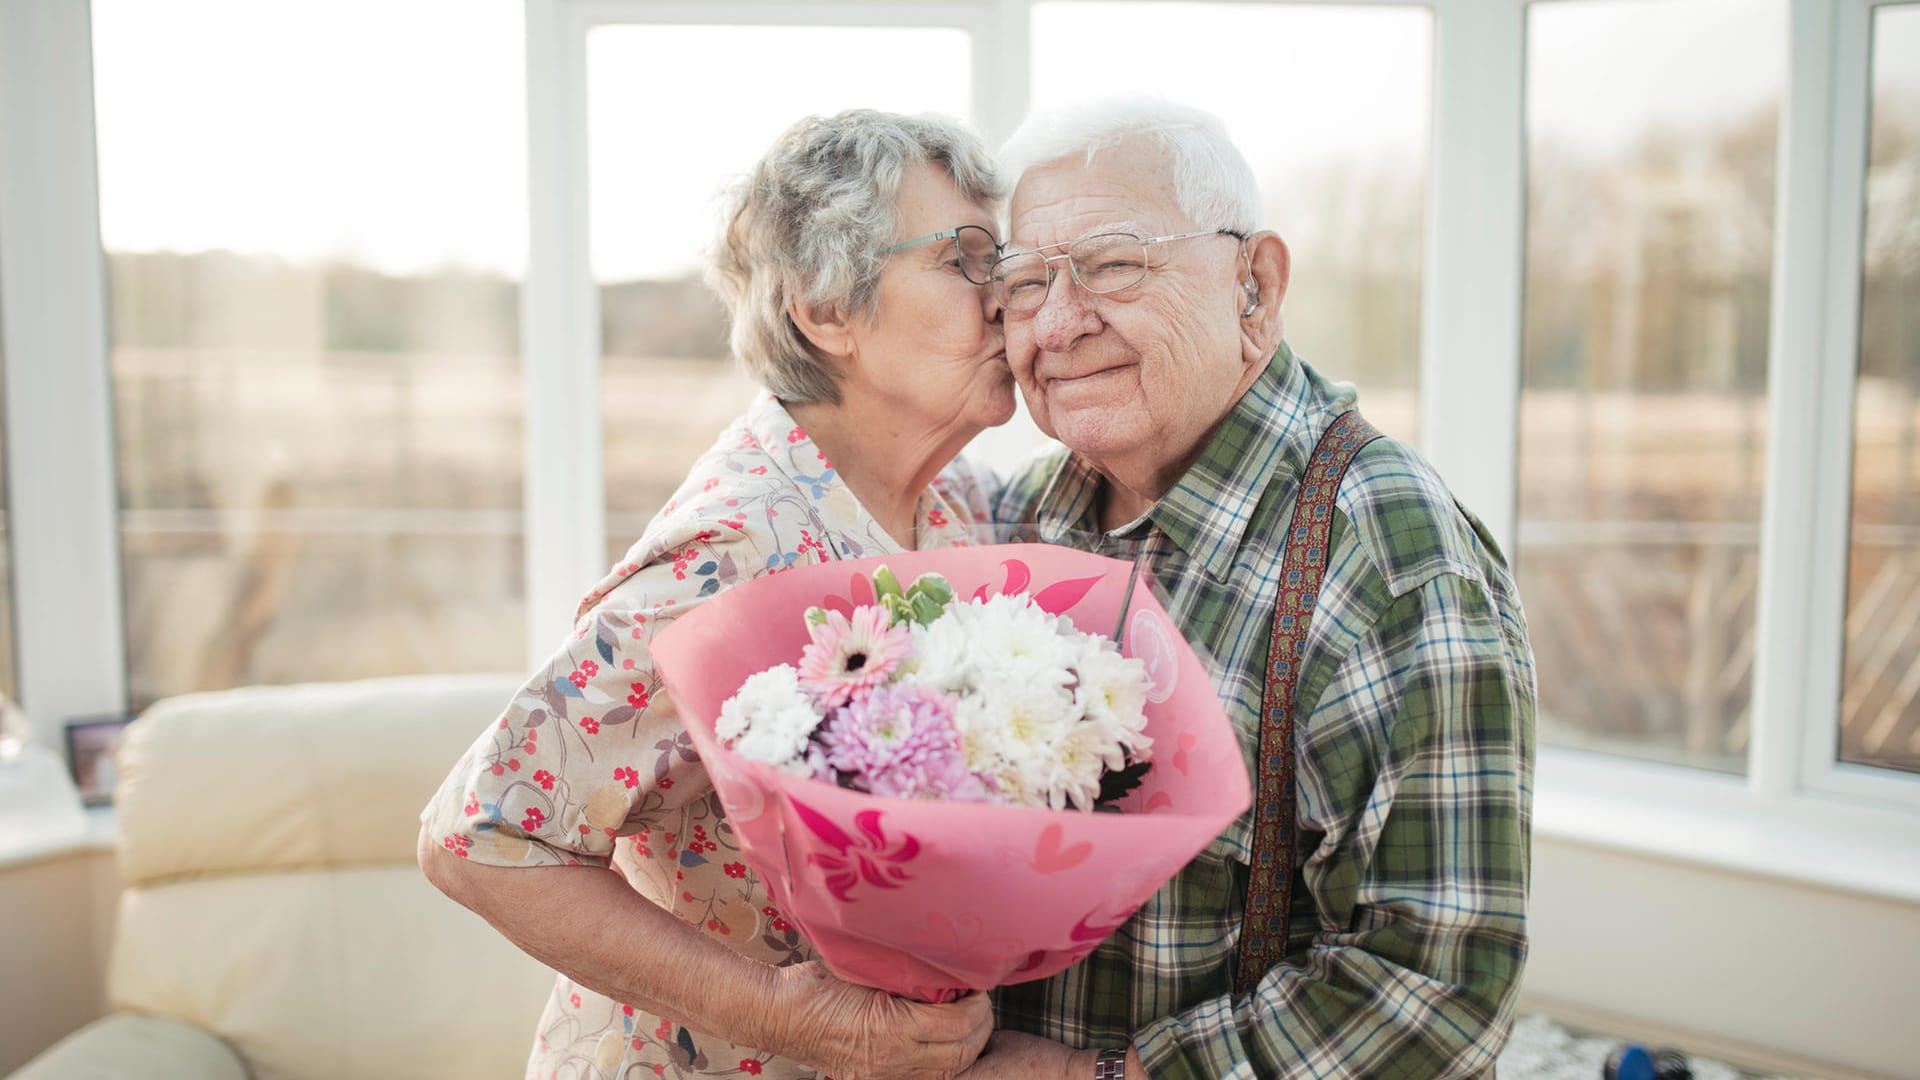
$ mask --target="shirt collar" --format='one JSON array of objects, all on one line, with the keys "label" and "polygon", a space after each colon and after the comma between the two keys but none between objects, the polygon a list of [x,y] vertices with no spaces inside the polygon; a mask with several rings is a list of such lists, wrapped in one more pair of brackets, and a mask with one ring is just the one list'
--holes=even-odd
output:
[{"label": "shirt collar", "polygon": [[[1129,533],[1148,520],[1217,581],[1227,578],[1248,526],[1278,472],[1283,489],[1273,493],[1284,498],[1303,471],[1321,427],[1354,402],[1351,388],[1326,382],[1306,367],[1283,341],[1268,364],[1213,432],[1198,458],[1178,482],[1137,521],[1112,531],[1115,537]],[[1098,532],[1097,499],[1103,479],[1082,457],[1069,454],[1049,480],[1034,508],[1042,539],[1057,543],[1070,531]]]},{"label": "shirt collar", "polygon": [[[844,482],[830,460],[784,406],[770,393],[763,391],[757,395],[747,414],[748,436],[797,490],[807,496],[827,529],[826,541],[840,559],[900,552],[899,544],[885,532]],[[922,548],[966,544],[981,523],[964,503],[948,499],[937,481],[921,494],[916,506],[916,544]],[[849,536],[857,539],[857,547],[846,544]]]}]

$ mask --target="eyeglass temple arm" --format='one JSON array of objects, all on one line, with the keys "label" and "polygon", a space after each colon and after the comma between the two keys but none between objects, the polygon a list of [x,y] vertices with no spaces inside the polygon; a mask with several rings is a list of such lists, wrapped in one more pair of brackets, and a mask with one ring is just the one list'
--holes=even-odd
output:
[{"label": "eyeglass temple arm", "polygon": [[957,237],[958,228],[942,231],[920,238],[892,245],[886,250],[891,251],[903,250],[929,243]]}]

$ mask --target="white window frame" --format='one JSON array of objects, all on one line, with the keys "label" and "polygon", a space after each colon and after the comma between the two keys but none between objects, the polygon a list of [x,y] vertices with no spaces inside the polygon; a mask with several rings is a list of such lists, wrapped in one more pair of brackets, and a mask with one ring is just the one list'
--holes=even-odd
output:
[{"label": "white window frame", "polygon": [[[1769,379],[1769,448],[1749,772],[1739,778],[1555,747],[1540,749],[1535,820],[1544,834],[1910,900],[1920,899],[1920,778],[1835,762],[1840,685],[1872,9],[1895,0],[1789,0],[1789,67],[1783,110]],[[20,689],[41,741],[59,747],[61,718],[124,709],[126,681],[105,273],[99,237],[89,7],[83,0],[7,0],[0,16],[0,276],[4,317],[14,609]],[[959,26],[973,37],[974,116],[992,143],[1004,139],[1027,106],[1031,0],[830,0],[802,5],[755,0],[526,0],[531,246],[522,304],[526,405],[528,637],[531,663],[564,636],[575,599],[602,571],[604,511],[597,300],[586,245],[585,42],[590,27],[612,23]],[[1525,187],[1525,0],[1430,0],[1434,21],[1433,121],[1423,287],[1421,445],[1510,552],[1515,538]]]},{"label": "white window frame", "polygon": [[122,712],[126,705],[126,666],[104,257],[100,245],[95,154],[90,4],[68,0],[8,0],[0,5],[0,220],[0,318],[4,321],[7,461],[16,680],[36,741],[64,754],[63,722],[74,717]]},{"label": "white window frame", "polygon": [[1837,762],[1857,355],[1872,9],[1900,0],[1788,0],[1788,58],[1780,124],[1768,377],[1768,437],[1748,767],[1744,778],[1548,746],[1539,750],[1535,820],[1545,834],[1909,901],[1920,900],[1920,776]]},{"label": "white window frame", "polygon": [[[1803,386],[1813,407],[1785,408],[1792,395],[1776,393],[1770,419],[1776,430],[1792,424],[1808,465],[1777,478],[1782,510],[1806,499],[1807,562],[1783,568],[1782,577],[1808,568],[1806,625],[1832,632],[1815,636],[1820,648],[1806,650],[1799,665],[1786,665],[1777,729],[1785,733],[1787,716],[1804,718],[1800,781],[1806,790],[1920,809],[1920,776],[1838,761],[1840,706],[1843,694],[1847,572],[1851,544],[1854,447],[1864,265],[1865,195],[1870,142],[1873,19],[1878,7],[1918,6],[1910,0],[1835,0],[1823,21],[1819,5],[1800,4],[1808,24],[1793,26],[1793,49],[1808,48],[1807,66],[1822,62],[1813,51],[1826,31],[1827,101],[1805,101],[1809,116],[1826,107],[1825,146],[1818,127],[1797,151],[1807,160],[1787,164],[1805,170],[1804,184],[1825,189],[1809,192],[1803,207],[1782,207],[1783,220],[1797,208],[1818,235],[1795,236],[1809,275],[1775,290],[1775,304],[1785,311],[1783,339],[1825,359]],[[1775,265],[1795,268],[1795,253],[1782,246]],[[1785,595],[1792,583],[1775,579],[1771,583]],[[1785,666],[1792,651],[1774,658]]]}]

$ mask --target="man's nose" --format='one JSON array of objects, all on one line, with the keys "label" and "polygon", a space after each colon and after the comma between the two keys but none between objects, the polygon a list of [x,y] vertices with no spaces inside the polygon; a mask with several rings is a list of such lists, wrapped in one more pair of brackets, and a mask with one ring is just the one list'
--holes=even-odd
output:
[{"label": "man's nose", "polygon": [[1064,270],[1056,276],[1040,308],[1035,311],[1032,320],[1036,346],[1047,352],[1066,352],[1080,337],[1098,333],[1100,321],[1089,294]]}]

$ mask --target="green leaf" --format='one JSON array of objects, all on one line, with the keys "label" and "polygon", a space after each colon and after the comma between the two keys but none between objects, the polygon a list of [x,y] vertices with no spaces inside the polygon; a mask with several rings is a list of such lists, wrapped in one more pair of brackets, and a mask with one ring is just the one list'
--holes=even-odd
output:
[{"label": "green leaf", "polygon": [[810,626],[826,625],[828,619],[827,610],[821,607],[815,606],[807,609],[803,616],[806,623]]},{"label": "green leaf", "polygon": [[930,572],[919,575],[907,589],[907,593],[910,599],[927,598],[937,605],[943,608],[953,600],[954,593],[950,584],[942,575]]},{"label": "green leaf", "polygon": [[904,593],[896,575],[887,567],[883,565],[876,570],[873,576],[877,598],[884,603],[887,599],[903,597]]},{"label": "green leaf", "polygon": [[1151,762],[1141,761],[1129,765],[1122,769],[1105,773],[1101,780],[1100,794],[1095,804],[1096,808],[1104,807],[1120,799],[1140,786],[1152,766]]},{"label": "green leaf", "polygon": [[913,596],[910,602],[912,613],[912,620],[923,625],[929,624],[943,615],[946,609],[944,604],[925,594]]},{"label": "green leaf", "polygon": [[889,626],[896,626],[912,621],[915,616],[914,609],[904,597],[898,594],[884,596],[880,598],[880,603],[889,614]]}]

